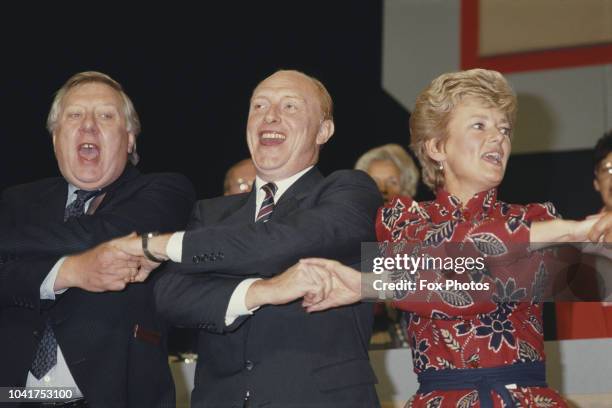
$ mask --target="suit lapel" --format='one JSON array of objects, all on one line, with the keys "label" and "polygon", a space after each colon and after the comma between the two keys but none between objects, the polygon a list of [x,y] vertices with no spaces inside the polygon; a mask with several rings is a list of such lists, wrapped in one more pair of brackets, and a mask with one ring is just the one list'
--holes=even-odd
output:
[{"label": "suit lapel", "polygon": [[313,168],[301,177],[282,195],[275,207],[272,215],[272,219],[277,218],[281,218],[295,210],[298,206],[300,201],[309,194],[313,187],[320,182],[324,178],[317,168]]},{"label": "suit lapel", "polygon": [[128,163],[124,171],[120,177],[115,181],[108,186],[103,189],[103,197],[100,203],[94,209],[98,211],[101,209],[111,201],[118,190],[123,184],[127,183],[136,177],[140,175],[139,169]]},{"label": "suit lapel", "polygon": [[236,201],[235,205],[228,206],[221,216],[219,220],[229,224],[242,224],[254,222],[255,214],[256,193],[254,189],[249,194],[245,194],[242,199]]},{"label": "suit lapel", "polygon": [[59,178],[51,186],[40,193],[38,200],[31,205],[31,217],[40,221],[42,225],[50,220],[59,221],[63,221],[68,191],[68,184],[63,178]]}]

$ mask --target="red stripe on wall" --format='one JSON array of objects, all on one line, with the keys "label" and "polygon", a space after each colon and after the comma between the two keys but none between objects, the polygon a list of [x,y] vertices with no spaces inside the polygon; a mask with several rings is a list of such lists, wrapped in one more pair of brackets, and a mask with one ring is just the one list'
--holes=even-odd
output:
[{"label": "red stripe on wall", "polygon": [[504,73],[541,70],[612,63],[612,44],[607,44],[577,47],[572,47],[529,52],[518,53],[488,57],[479,57],[479,0],[461,0],[460,27],[461,69],[482,68],[493,69]]}]

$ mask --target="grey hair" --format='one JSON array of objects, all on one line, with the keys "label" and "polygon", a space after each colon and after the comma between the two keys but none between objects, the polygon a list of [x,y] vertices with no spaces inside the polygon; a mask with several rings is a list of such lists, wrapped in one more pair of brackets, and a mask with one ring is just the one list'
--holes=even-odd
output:
[{"label": "grey hair", "polygon": [[[59,90],[55,94],[47,119],[47,129],[51,135],[55,130],[60,113],[63,100],[68,91],[81,85],[89,83],[101,83],[109,86],[119,93],[123,102],[123,111],[126,122],[126,129],[128,133],[132,133],[136,139],[141,130],[141,124],[137,113],[131,100],[125,92],[120,84],[109,76],[103,73],[94,71],[84,71],[76,74],[69,78]],[[132,151],[129,155],[129,159],[132,164],[136,165],[140,159],[136,149],[136,142]]]},{"label": "grey hair", "polygon": [[363,154],[358,160],[355,165],[355,169],[367,171],[372,161],[379,160],[387,160],[392,162],[400,171],[400,191],[401,195],[414,196],[416,192],[418,181],[420,177],[419,171],[413,160],[403,147],[397,144],[387,144],[372,149]]}]

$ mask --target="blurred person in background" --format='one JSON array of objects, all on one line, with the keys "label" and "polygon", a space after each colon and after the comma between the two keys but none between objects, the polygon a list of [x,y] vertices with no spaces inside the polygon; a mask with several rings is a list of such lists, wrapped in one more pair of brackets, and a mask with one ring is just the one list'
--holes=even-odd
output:
[{"label": "blurred person in background", "polygon": [[[397,144],[386,144],[369,150],[358,159],[355,165],[355,169],[364,171],[376,181],[377,186],[383,197],[385,204],[389,204],[392,199],[398,196],[415,196],[420,177],[420,173],[413,159],[405,149]],[[408,343],[405,338],[403,329],[405,317],[403,313],[392,308],[387,303],[377,303],[375,307],[375,319],[371,344],[372,348],[389,347],[408,347]]]},{"label": "blurred person in background", "polygon": [[388,144],[371,149],[358,159],[355,165],[355,169],[364,171],[374,179],[387,205],[393,197],[400,196],[408,196],[415,197],[420,176],[418,169],[410,155],[399,144]]},{"label": "blurred person in background", "polygon": [[[558,339],[571,339],[612,337],[612,261],[604,258],[583,253],[580,267],[578,273],[573,276],[572,287],[572,292],[577,296],[577,300],[581,299],[592,300],[588,302],[575,301],[571,302],[560,302],[556,304],[557,320],[556,318]],[[600,212],[612,212],[612,129],[599,139],[594,149],[593,162],[594,175],[593,184],[595,190],[599,192],[603,205]],[[603,302],[595,301],[600,299],[607,300]]]},{"label": "blurred person in background", "polygon": [[224,181],[224,195],[230,195],[251,192],[256,175],[256,170],[254,165],[252,159],[248,158],[238,162],[228,169]]}]

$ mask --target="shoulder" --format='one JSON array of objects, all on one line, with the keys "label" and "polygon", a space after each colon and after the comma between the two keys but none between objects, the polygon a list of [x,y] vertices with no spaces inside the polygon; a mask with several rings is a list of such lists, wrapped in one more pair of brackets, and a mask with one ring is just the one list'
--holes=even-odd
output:
[{"label": "shoulder", "polygon": [[379,200],[381,196],[376,184],[371,177],[361,170],[337,170],[321,180],[315,187],[314,191],[318,190],[323,194],[335,193],[346,194],[354,193],[361,195],[370,195],[377,198],[378,205],[382,204],[382,200]]},{"label": "shoulder", "polygon": [[205,212],[209,214],[215,214],[238,208],[246,203],[251,193],[243,193],[239,194],[224,196],[220,196],[198,200],[193,208],[201,212]]},{"label": "shoulder", "polygon": [[368,174],[363,171],[359,170],[353,170],[346,169],[335,171],[328,175],[323,181],[325,183],[332,184],[336,183],[341,184],[347,184],[362,185],[366,187],[371,187],[376,189],[376,185],[372,178]]},{"label": "shoulder", "polygon": [[21,198],[33,195],[37,196],[49,189],[61,186],[64,181],[62,177],[54,177],[50,178],[46,178],[31,182],[17,185],[6,188],[2,193],[3,199],[9,199],[14,197]]},{"label": "shoulder", "polygon": [[139,178],[145,183],[149,183],[163,185],[172,185],[178,188],[186,188],[193,189],[193,185],[189,179],[183,175],[178,173],[155,173],[143,174],[141,173]]},{"label": "shoulder", "polygon": [[129,184],[145,189],[153,194],[160,194],[178,196],[183,196],[187,198],[193,203],[196,199],[194,186],[189,179],[183,175],[178,173],[153,173],[145,174],[139,173],[136,177],[129,182]]},{"label": "shoulder", "polygon": [[379,208],[376,219],[376,226],[378,239],[382,241],[387,240],[397,240],[408,227],[421,225],[432,220],[432,208],[436,205],[434,201],[427,201],[419,202],[408,196],[401,196],[393,199],[389,204]]},{"label": "shoulder", "polygon": [[561,216],[552,202],[534,203],[530,203],[525,205],[515,204],[511,204],[501,201],[497,201],[496,206],[500,211],[502,216],[517,218],[520,218],[524,221],[543,221],[557,218],[561,218]]}]

